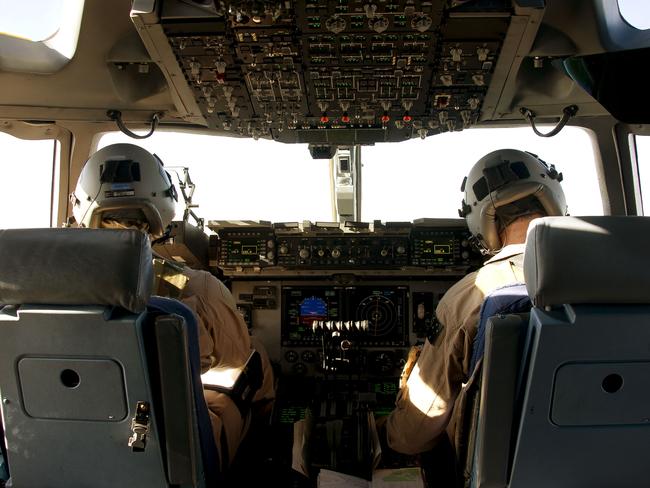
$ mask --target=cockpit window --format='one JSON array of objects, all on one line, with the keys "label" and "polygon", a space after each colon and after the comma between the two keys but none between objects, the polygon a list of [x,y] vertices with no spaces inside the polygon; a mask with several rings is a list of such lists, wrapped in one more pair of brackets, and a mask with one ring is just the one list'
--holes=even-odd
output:
[{"label": "cockpit window", "polygon": [[626,22],[632,26],[640,30],[650,29],[650,7],[647,0],[618,0],[619,11]]},{"label": "cockpit window", "polygon": [[641,136],[637,135],[635,138],[639,176],[644,215],[650,215],[650,136]]},{"label": "cockpit window", "polygon": [[[274,222],[293,222],[308,219],[314,221],[333,221],[332,200],[330,194],[330,166],[328,160],[312,160],[306,144],[286,144],[260,139],[222,137],[178,132],[158,131],[148,139],[136,141],[118,132],[105,134],[99,141],[98,149],[114,143],[136,143],[160,157],[169,173],[175,178],[182,173],[181,167],[188,167],[191,180],[197,185],[192,201],[200,206],[195,213],[206,220],[266,220]],[[176,218],[181,218],[183,206],[179,205]]]},{"label": "cockpit window", "polygon": [[[603,215],[603,208],[596,169],[594,149],[588,132],[582,129],[568,127],[555,137],[546,139],[535,136],[529,128],[472,129],[397,143],[387,143],[361,147],[362,168],[361,221],[411,221],[418,218],[458,218],[458,210],[462,196],[460,190],[461,182],[475,162],[488,152],[504,147],[531,151],[564,174],[563,184],[571,215]],[[305,145],[283,144],[278,142],[159,131],[150,138],[136,142],[159,156],[172,174],[184,166],[189,167],[191,179],[197,185],[193,200],[200,205],[197,214],[205,219],[228,220],[267,220],[275,222],[300,221],[333,221],[329,160],[312,160]],[[116,142],[135,142],[122,133],[107,133],[100,139],[99,148]]]},{"label": "cockpit window", "polygon": [[11,0],[0,0],[0,10],[4,13],[0,18],[0,33],[35,42],[43,41],[55,35],[61,24],[64,0],[33,0],[29,2],[18,2]]},{"label": "cockpit window", "polygon": [[3,71],[14,71],[46,74],[58,71],[72,59],[76,50],[85,0],[33,0],[25,2],[10,0],[0,0],[0,54]]},{"label": "cockpit window", "polygon": [[494,150],[505,148],[517,149],[532,152],[549,164],[553,164],[564,176],[562,183],[566,196],[570,215],[603,215],[603,207],[596,167],[596,158],[590,135],[586,130],[566,126],[559,134],[551,138],[539,138],[528,128],[499,128],[473,129],[442,134],[422,140],[412,140],[399,143],[386,143],[363,148],[362,159],[362,216],[364,220],[376,219],[402,221],[425,217],[449,218],[458,216],[458,209],[462,200],[461,183],[473,165],[484,155]]},{"label": "cockpit window", "polygon": [[17,228],[50,227],[53,192],[53,172],[58,145],[54,140],[25,140],[0,132],[0,183],[0,228]]}]

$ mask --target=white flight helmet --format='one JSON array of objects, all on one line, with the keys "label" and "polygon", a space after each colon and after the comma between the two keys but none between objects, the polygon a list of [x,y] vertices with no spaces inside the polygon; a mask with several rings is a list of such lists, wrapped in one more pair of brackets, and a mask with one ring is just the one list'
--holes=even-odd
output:
[{"label": "white flight helmet", "polygon": [[73,214],[79,226],[83,227],[100,228],[103,219],[123,219],[144,221],[148,226],[148,232],[155,238],[162,236],[175,215],[176,190],[160,159],[139,146],[121,143],[108,146],[98,151],[89,158],[80,175],[74,192],[70,196],[73,207]]},{"label": "white flight helmet", "polygon": [[479,246],[487,254],[495,254],[503,246],[498,233],[517,217],[538,212],[550,216],[561,216],[567,214],[567,207],[564,193],[560,184],[563,178],[553,165],[548,165],[532,153],[511,149],[502,149],[487,154],[475,164],[463,182],[461,189],[465,194],[459,214],[466,219],[469,230]]}]

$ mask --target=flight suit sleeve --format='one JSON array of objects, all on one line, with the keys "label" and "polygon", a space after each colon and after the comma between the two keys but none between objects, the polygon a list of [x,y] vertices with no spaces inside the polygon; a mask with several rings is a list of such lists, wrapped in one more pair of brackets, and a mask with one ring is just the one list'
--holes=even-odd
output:
[{"label": "flight suit sleeve", "polygon": [[477,312],[475,303],[481,301],[473,296],[473,291],[475,275],[468,276],[448,291],[436,310],[436,314],[443,327],[439,335],[431,342],[427,340],[415,366],[397,396],[396,407],[386,422],[387,441],[390,448],[405,454],[414,454],[424,452],[434,447],[450,421],[455,401],[466,378],[472,342],[466,327],[468,322],[475,321]]},{"label": "flight suit sleeve", "polygon": [[462,328],[445,327],[434,343],[426,342],[416,364],[403,387],[398,394],[395,410],[391,414],[386,425],[388,445],[396,451],[406,454],[415,454],[429,450],[436,444],[438,436],[443,433],[449,421],[455,400],[462,384],[463,376],[462,356],[467,340]]},{"label": "flight suit sleeve", "polygon": [[250,353],[250,337],[243,319],[236,309],[231,295],[223,283],[208,273],[195,273],[190,278],[187,295],[182,301],[192,309],[196,314],[199,325],[199,342],[202,372],[206,371],[212,367],[229,367],[236,368],[242,366],[246,361]]},{"label": "flight suit sleeve", "polygon": [[197,320],[199,343],[201,374],[202,374],[208,371],[212,366],[212,352],[214,348],[214,344],[211,336],[208,331],[208,327],[203,319],[203,315],[199,312],[200,306],[200,300],[195,296],[191,296],[182,299],[182,302],[195,312],[195,316]]}]

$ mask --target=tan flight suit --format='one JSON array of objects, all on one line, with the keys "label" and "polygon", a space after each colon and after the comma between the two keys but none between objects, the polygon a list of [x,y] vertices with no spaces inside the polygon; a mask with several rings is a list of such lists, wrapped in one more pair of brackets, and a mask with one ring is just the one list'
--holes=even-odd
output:
[{"label": "tan flight suit", "polygon": [[428,451],[436,445],[438,438],[446,429],[453,445],[457,447],[458,423],[464,408],[464,386],[472,381],[469,369],[478,323],[480,307],[486,295],[500,287],[511,284],[524,283],[521,254],[524,250],[524,244],[514,244],[507,246],[485,263],[481,269],[466,276],[449,289],[440,302],[436,310],[436,315],[443,328],[438,337],[431,343],[427,340],[413,369],[398,394],[396,408],[390,415],[386,423],[388,445],[394,450],[406,454],[414,454]]},{"label": "tan flight suit", "polygon": [[[250,354],[251,342],[260,353],[264,375],[263,383],[253,401],[270,400],[275,396],[272,370],[268,356],[260,343],[250,338],[246,324],[236,307],[233,296],[224,284],[210,273],[185,267],[183,273],[190,278],[183,291],[181,301],[195,312],[199,323],[199,340],[202,374],[212,367],[231,367],[236,368],[244,365]],[[223,459],[221,464],[225,467],[232,462],[235,453],[248,427],[247,419],[242,419],[238,409],[232,400],[226,394],[204,389],[204,394],[209,411],[215,439],[219,448],[221,436],[224,431],[227,439],[228,459]]]},{"label": "tan flight suit", "polygon": [[[182,290],[180,300],[195,312],[199,327],[199,342],[201,366],[201,373],[206,373],[211,367],[238,368],[244,365],[251,352],[251,343],[260,354],[264,376],[262,385],[253,399],[254,402],[270,402],[275,398],[273,372],[267,353],[262,344],[250,336],[244,319],[237,309],[233,296],[224,284],[213,275],[205,271],[193,269],[175,262],[172,256],[167,255],[162,257],[173,263],[172,275],[181,273],[190,280],[176,283]],[[208,408],[216,444],[219,451],[221,467],[226,468],[232,461],[237,449],[248,429],[248,418],[243,420],[236,405],[226,394],[211,390],[204,390],[204,395]],[[136,225],[126,224],[114,219],[104,219],[101,226],[105,228],[122,229],[135,229],[147,233],[148,225],[141,222]],[[224,459],[224,454],[221,450],[221,438],[225,431],[229,459]],[[163,283],[165,291],[164,296],[170,296],[167,292],[172,289],[176,289],[172,298],[177,298],[178,287],[167,288]],[[161,286],[159,280],[156,285]],[[154,260],[155,270],[157,265]]]}]

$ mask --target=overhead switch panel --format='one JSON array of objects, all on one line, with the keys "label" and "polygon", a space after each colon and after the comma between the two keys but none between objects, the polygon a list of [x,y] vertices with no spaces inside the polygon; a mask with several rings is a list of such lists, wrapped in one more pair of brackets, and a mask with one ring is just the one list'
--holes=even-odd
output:
[{"label": "overhead switch panel", "polygon": [[[167,41],[174,55],[159,62],[168,65],[165,73],[182,72],[186,86],[180,84],[180,92],[191,95],[208,127],[255,138],[263,137],[289,142],[332,143],[371,143],[383,141],[397,141],[467,128],[477,122],[511,18],[508,2],[489,1],[485,11],[481,11],[481,2],[451,2],[443,0],[375,0],[224,2],[167,0],[159,3],[155,22],[165,35],[155,42]],[[142,22],[152,24],[151,15]],[[179,87],[177,78],[169,85]],[[148,43],[149,50],[161,51]]]}]

